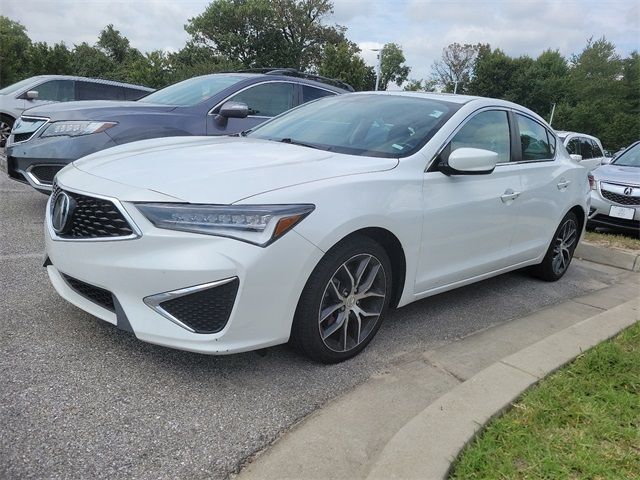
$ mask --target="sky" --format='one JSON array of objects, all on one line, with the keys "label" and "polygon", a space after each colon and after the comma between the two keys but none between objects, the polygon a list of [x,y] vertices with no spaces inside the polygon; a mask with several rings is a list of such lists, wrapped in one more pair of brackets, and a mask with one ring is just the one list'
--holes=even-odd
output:
[{"label": "sky", "polygon": [[[619,53],[624,56],[640,48],[640,0],[446,0],[334,0],[334,14],[326,21],[347,26],[347,37],[358,44],[367,63],[374,66],[376,53],[372,50],[390,42],[401,44],[411,70],[410,79],[428,78],[434,61],[440,58],[443,48],[452,43],[487,43],[515,56],[526,54],[535,57],[548,48],[558,50],[564,55],[579,53],[590,37],[597,38],[604,36],[616,45]],[[100,30],[111,22],[140,51],[161,50],[178,51],[189,38],[183,28],[188,19],[203,12],[209,0],[0,0],[0,13],[24,24],[32,40],[53,43],[63,41],[69,46],[83,42],[95,43]]]}]

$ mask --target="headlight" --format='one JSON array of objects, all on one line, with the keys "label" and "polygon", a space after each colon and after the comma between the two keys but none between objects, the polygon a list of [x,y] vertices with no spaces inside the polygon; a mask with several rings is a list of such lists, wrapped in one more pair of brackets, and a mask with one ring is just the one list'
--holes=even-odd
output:
[{"label": "headlight", "polygon": [[227,237],[245,241],[263,247],[268,245],[283,235],[292,228],[314,210],[315,206],[310,204],[290,205],[242,205],[236,206],[152,203],[139,203],[135,205],[146,218],[159,228]]},{"label": "headlight", "polygon": [[116,125],[116,122],[81,121],[60,121],[51,123],[44,131],[41,135],[41,137],[63,136],[78,136],[96,133],[104,131]]}]

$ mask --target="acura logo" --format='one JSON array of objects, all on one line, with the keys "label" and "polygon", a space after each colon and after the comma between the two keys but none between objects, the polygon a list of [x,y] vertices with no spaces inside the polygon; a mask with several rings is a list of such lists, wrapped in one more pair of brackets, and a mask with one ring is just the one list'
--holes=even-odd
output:
[{"label": "acura logo", "polygon": [[631,187],[626,187],[624,190],[624,194],[628,196],[632,195],[633,192],[633,188]]},{"label": "acura logo", "polygon": [[57,234],[63,233],[68,226],[72,211],[75,204],[74,200],[64,192],[60,192],[54,200],[51,217],[52,227]]}]

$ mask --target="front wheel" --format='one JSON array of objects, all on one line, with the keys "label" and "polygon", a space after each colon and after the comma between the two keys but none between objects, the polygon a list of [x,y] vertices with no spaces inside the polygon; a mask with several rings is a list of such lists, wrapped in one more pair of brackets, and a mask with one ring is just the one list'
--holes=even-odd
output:
[{"label": "front wheel", "polygon": [[580,236],[577,217],[573,212],[569,212],[562,220],[558,228],[555,233],[552,241],[542,262],[531,269],[533,275],[545,281],[557,281],[565,274],[570,264]]},{"label": "front wheel", "polygon": [[332,248],[322,259],[311,275],[303,291],[295,314],[291,337],[292,343],[303,353],[314,360],[325,363],[336,363],[353,357],[367,346],[379,329],[390,298],[392,281],[390,261],[385,251],[379,244],[368,237],[357,235],[349,238]]},{"label": "front wheel", "polygon": [[3,148],[5,146],[11,132],[12,128],[14,124],[14,119],[10,117],[2,115],[4,116],[0,116],[0,148]]}]

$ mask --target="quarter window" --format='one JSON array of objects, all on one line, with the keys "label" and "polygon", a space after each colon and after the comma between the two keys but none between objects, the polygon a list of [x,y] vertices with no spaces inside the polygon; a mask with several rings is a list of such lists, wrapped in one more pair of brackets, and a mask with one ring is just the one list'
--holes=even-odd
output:
[{"label": "quarter window", "polygon": [[74,100],[74,82],[70,80],[55,80],[53,81],[46,82],[34,88],[34,90],[38,91],[38,100],[55,101],[62,102]]},{"label": "quarter window", "polygon": [[451,151],[461,148],[475,148],[493,151],[499,155],[498,163],[502,163],[509,162],[511,158],[510,145],[510,134],[507,113],[504,111],[486,111],[478,114],[471,118],[453,138],[450,143]]},{"label": "quarter window", "polygon": [[289,83],[277,83],[273,82],[255,86],[237,94],[229,99],[231,101],[242,102],[248,105],[250,115],[272,117],[292,108],[293,106],[293,84]]},{"label": "quarter window", "polygon": [[553,157],[550,144],[547,133],[547,129],[536,121],[516,113],[517,122],[520,133],[520,138],[522,149],[522,159],[526,161],[551,159]]}]

